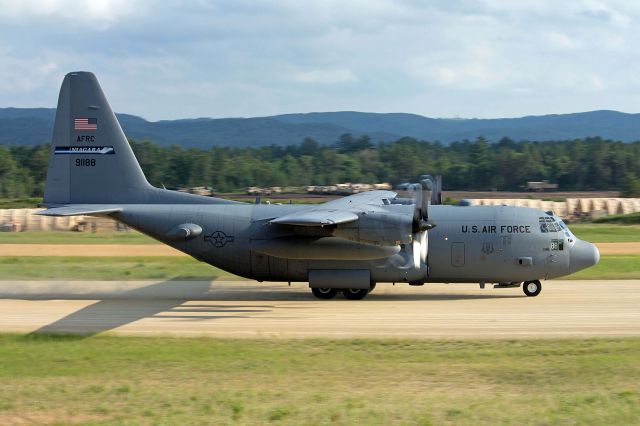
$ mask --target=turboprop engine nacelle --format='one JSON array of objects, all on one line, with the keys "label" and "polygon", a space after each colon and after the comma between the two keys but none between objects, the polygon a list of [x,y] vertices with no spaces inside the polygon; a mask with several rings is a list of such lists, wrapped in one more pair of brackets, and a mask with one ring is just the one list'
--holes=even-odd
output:
[{"label": "turboprop engine nacelle", "polygon": [[401,244],[409,244],[412,240],[412,216],[405,214],[382,212],[374,212],[359,213],[359,219],[354,222],[339,225],[333,230],[332,235],[337,237],[359,242],[384,246],[398,246]]}]

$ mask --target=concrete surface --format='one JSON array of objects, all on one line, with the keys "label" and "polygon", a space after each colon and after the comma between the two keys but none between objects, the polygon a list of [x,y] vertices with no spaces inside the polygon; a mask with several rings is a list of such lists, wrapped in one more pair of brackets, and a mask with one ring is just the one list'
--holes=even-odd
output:
[{"label": "concrete surface", "polygon": [[470,284],[428,284],[423,287],[381,284],[363,301],[347,301],[340,295],[334,300],[324,301],[313,298],[306,284],[259,283],[243,281],[0,281],[0,332],[75,332],[92,334],[106,332],[141,335],[174,335],[234,337],[332,337],[490,338],[620,336],[640,336],[640,280],[543,282],[543,292],[536,298],[525,297],[520,288],[506,289],[480,288]]}]

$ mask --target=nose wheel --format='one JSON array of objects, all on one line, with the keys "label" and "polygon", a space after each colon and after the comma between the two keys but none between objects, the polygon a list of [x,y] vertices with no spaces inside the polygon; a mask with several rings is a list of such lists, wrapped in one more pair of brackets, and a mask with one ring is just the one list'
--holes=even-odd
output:
[{"label": "nose wheel", "polygon": [[524,292],[526,296],[533,297],[537,296],[541,291],[542,288],[539,280],[535,280],[533,281],[527,281],[523,283],[523,292]]}]

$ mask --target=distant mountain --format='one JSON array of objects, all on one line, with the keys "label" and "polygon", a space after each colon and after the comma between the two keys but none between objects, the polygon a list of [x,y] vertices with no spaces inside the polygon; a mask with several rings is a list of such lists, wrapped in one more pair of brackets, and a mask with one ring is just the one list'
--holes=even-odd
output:
[{"label": "distant mountain", "polygon": [[561,140],[594,136],[600,136],[607,139],[621,140],[627,142],[640,140],[640,114],[632,114],[604,110],[580,113],[497,119],[435,119],[413,114],[392,113],[335,112],[279,115],[274,118],[284,122],[300,124],[317,123],[333,124],[359,132],[367,133],[373,130],[391,134],[447,143],[468,139],[472,140],[480,136],[494,142],[506,137],[516,140]]},{"label": "distant mountain", "polygon": [[[350,133],[356,136],[367,134],[375,141],[392,141],[405,136],[445,143],[483,136],[494,143],[505,136],[515,140],[561,140],[597,136],[626,142],[640,140],[640,114],[630,114],[613,111],[598,111],[570,114],[535,116],[506,119],[435,119],[413,114],[399,113],[367,113],[346,111],[300,114],[288,114],[269,117],[243,118],[167,120],[152,122],[136,116],[118,113],[118,118],[127,136],[139,141],[149,139],[162,145],[176,144],[187,147],[207,148],[211,146],[235,146],[239,147],[298,144],[306,137],[311,137],[323,144],[334,143],[342,133]],[[0,108],[0,143],[31,145],[48,142],[51,137],[55,113],[55,109],[41,108]]]}]

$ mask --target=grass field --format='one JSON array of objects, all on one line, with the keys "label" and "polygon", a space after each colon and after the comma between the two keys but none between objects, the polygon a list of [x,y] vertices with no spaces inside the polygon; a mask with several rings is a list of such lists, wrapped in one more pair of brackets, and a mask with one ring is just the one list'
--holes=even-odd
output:
[{"label": "grass field", "polygon": [[139,232],[133,230],[126,232],[102,232],[98,233],[84,232],[54,231],[38,231],[16,232],[0,232],[0,244],[160,244],[159,242]]},{"label": "grass field", "polygon": [[230,339],[96,336],[92,337],[0,335],[0,423],[167,424],[276,424],[296,425],[315,424],[405,424],[409,425],[458,424],[494,425],[499,424],[636,424],[640,414],[640,339],[479,341],[357,340],[238,340]]},{"label": "grass field", "polygon": [[633,224],[640,224],[640,211],[635,213],[616,215],[611,215],[598,218],[593,220],[594,223],[607,223],[628,224],[626,225]]},{"label": "grass field", "polygon": [[137,279],[200,279],[229,278],[235,276],[189,257],[129,257],[0,257],[0,279],[25,279],[29,280],[48,279],[120,280]]},{"label": "grass field", "polygon": [[[39,257],[0,257],[0,279],[75,279],[98,280],[160,279],[200,279],[231,278],[235,276],[216,268],[188,257]],[[599,264],[594,267],[584,270],[563,279],[640,279],[640,255],[609,255],[602,256]]]},{"label": "grass field", "polygon": [[597,265],[566,277],[560,279],[640,279],[640,255],[607,255],[601,257],[600,261]]},{"label": "grass field", "polygon": [[0,198],[0,209],[8,209],[31,208],[37,208],[39,203],[43,202],[42,198],[36,197],[29,198]]},{"label": "grass field", "polygon": [[597,224],[593,224],[570,224],[569,227],[574,234],[579,238],[593,243],[612,242],[636,242],[640,241],[640,225]]}]

